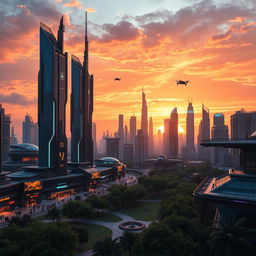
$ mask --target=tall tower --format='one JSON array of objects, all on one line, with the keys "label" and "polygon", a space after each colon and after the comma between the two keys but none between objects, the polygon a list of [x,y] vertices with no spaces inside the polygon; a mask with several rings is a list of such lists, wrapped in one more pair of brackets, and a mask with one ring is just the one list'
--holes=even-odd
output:
[{"label": "tall tower", "polygon": [[198,159],[201,160],[208,162],[210,161],[210,152],[209,148],[201,146],[200,143],[206,140],[209,140],[210,138],[210,125],[209,110],[203,104],[202,106],[202,118],[199,126],[198,143]]},{"label": "tall tower", "polygon": [[177,107],[175,107],[172,111],[170,117],[169,131],[170,147],[170,157],[173,158],[178,158],[178,118]]},{"label": "tall tower", "polygon": [[148,119],[147,106],[146,97],[144,92],[142,89],[142,101],[141,118],[141,131],[143,132],[145,147],[144,145],[144,150],[145,158],[147,157],[148,153]]},{"label": "tall tower", "polygon": [[63,17],[61,17],[58,33],[58,39],[56,40],[50,28],[42,23],[40,27],[40,68],[38,76],[38,110],[39,132],[39,167],[52,167],[60,175],[65,173],[67,157],[66,119],[67,85],[67,65],[68,55],[63,49],[63,40],[64,30]]},{"label": "tall tower", "polygon": [[192,103],[190,101],[187,109],[186,126],[186,158],[191,160],[196,158],[194,140],[194,111]]},{"label": "tall tower", "polygon": [[92,126],[93,102],[93,75],[89,74],[88,66],[88,60],[89,50],[88,46],[87,25],[87,13],[85,13],[85,45],[83,65],[81,64],[79,60],[76,56],[72,56],[71,62],[72,70],[72,81],[71,104],[71,161],[75,163],[82,163],[88,161],[91,163],[93,162],[93,149]]},{"label": "tall tower", "polygon": [[153,121],[152,117],[150,117],[149,128],[149,142],[148,140],[149,144],[149,154],[152,155],[154,154],[154,141],[153,126]]},{"label": "tall tower", "polygon": [[145,159],[145,137],[142,130],[138,129],[137,132],[137,134],[135,138],[135,159],[136,163],[143,163]]}]

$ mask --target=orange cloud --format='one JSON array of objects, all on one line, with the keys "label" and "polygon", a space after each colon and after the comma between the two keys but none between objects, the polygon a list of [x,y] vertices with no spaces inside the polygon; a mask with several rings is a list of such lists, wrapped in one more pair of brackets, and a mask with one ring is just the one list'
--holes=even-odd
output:
[{"label": "orange cloud", "polygon": [[76,0],[70,0],[70,2],[65,3],[64,6],[67,7],[71,7],[76,8],[83,9],[83,4],[80,2]]},{"label": "orange cloud", "polygon": [[88,13],[95,13],[96,12],[95,8],[91,7],[89,7],[85,9]]}]

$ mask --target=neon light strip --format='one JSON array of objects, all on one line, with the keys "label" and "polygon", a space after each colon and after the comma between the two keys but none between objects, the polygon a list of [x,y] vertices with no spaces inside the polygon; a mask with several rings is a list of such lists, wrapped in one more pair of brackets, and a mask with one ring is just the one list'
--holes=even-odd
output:
[{"label": "neon light strip", "polygon": [[50,145],[52,141],[55,134],[55,102],[53,99],[53,121],[52,119],[53,123],[52,132],[52,136],[49,142],[48,143],[48,167],[52,166],[50,164],[51,160],[50,162],[51,158],[50,160],[51,156],[51,145]]},{"label": "neon light strip", "polygon": [[57,186],[56,189],[67,188],[69,186],[65,185],[61,185],[63,186]]}]

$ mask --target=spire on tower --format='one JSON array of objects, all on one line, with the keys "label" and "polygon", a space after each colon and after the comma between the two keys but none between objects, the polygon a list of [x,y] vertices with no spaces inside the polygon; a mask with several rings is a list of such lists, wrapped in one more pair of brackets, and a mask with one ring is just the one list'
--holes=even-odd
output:
[{"label": "spire on tower", "polygon": [[58,32],[57,43],[59,50],[63,51],[62,52],[64,51],[63,42],[65,28],[63,20],[63,15],[61,18]]}]

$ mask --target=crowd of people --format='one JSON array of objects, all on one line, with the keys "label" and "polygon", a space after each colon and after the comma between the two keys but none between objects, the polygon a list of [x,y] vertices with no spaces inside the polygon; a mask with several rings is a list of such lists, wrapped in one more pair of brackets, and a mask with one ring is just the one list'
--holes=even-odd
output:
[{"label": "crowd of people", "polygon": [[137,177],[131,174],[127,174],[119,179],[112,181],[104,181],[99,184],[96,188],[88,190],[90,191],[88,192],[85,191],[75,192],[72,194],[68,194],[64,197],[60,199],[56,198],[49,200],[44,200],[39,204],[35,204],[22,208],[17,207],[14,211],[6,211],[0,215],[0,225],[5,226],[8,222],[13,216],[18,216],[29,215],[33,218],[42,215],[46,214],[49,209],[54,206],[61,208],[67,202],[71,200],[75,200],[79,198],[79,199],[84,200],[89,196],[94,194],[102,196],[107,194],[110,187],[115,184],[120,184],[128,186],[132,185],[137,184]]}]

